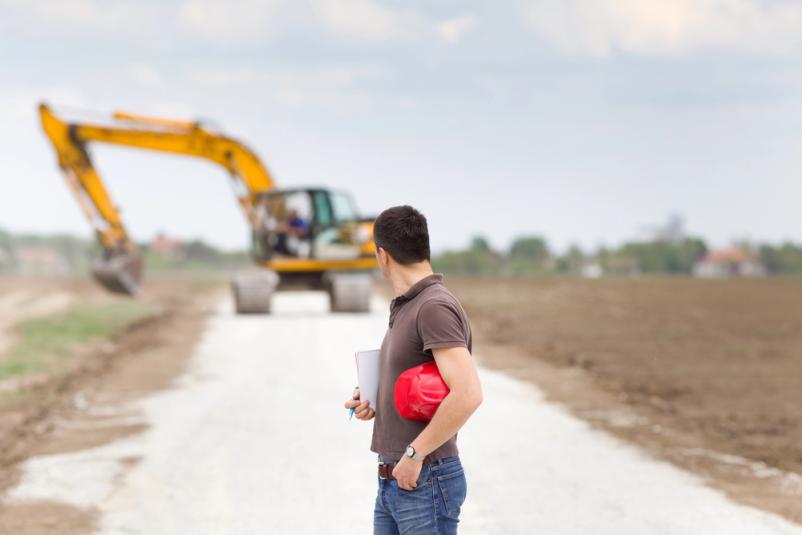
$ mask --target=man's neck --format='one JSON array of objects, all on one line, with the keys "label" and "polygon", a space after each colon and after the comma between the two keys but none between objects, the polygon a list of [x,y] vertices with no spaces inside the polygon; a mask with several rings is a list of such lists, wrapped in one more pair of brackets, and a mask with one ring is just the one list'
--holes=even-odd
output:
[{"label": "man's neck", "polygon": [[422,262],[402,267],[390,277],[390,282],[393,286],[394,294],[397,297],[405,293],[416,283],[428,276],[433,274],[432,267],[428,261]]}]

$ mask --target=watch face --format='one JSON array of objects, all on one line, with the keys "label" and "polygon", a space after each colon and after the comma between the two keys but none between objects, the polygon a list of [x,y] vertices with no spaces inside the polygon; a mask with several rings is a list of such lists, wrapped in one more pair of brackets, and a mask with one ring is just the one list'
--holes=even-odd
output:
[{"label": "watch face", "polygon": [[406,455],[410,457],[412,457],[415,455],[415,451],[413,447],[411,445],[406,447]]}]

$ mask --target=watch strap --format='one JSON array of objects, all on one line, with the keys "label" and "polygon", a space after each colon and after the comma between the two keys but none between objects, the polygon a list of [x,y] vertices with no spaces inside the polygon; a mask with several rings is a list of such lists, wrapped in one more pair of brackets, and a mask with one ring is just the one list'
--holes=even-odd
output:
[{"label": "watch strap", "polygon": [[425,455],[418,455],[415,450],[414,446],[409,445],[406,450],[405,454],[412,459],[416,461],[424,461],[426,457]]}]

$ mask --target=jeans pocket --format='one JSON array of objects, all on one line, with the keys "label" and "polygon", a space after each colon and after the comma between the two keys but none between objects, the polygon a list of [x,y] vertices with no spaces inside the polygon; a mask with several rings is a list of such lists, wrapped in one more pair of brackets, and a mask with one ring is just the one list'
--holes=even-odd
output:
[{"label": "jeans pocket", "polygon": [[421,490],[431,484],[431,477],[432,475],[428,466],[424,465],[419,474],[418,478],[416,482],[416,487],[408,491],[398,486],[399,492],[406,493],[413,493]]},{"label": "jeans pocket", "polygon": [[459,516],[461,507],[466,498],[467,490],[467,484],[463,469],[439,476],[437,476],[437,481],[444,505],[446,516],[455,519]]}]

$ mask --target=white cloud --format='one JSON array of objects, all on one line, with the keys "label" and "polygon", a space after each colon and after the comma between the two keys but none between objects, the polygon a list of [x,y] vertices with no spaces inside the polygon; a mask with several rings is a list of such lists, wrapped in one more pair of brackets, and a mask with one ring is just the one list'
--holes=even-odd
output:
[{"label": "white cloud", "polygon": [[413,36],[419,33],[426,24],[425,19],[417,13],[399,11],[382,6],[372,0],[315,0],[313,4],[314,12],[320,21],[333,33],[353,38],[375,41],[380,41],[407,36]]},{"label": "white cloud", "polygon": [[[385,6],[375,0],[271,0],[241,0],[234,2],[227,0],[184,0],[178,11],[178,18],[181,28],[215,43],[225,45],[236,45],[265,40],[289,28],[317,33],[323,28],[336,36],[368,41],[384,41],[419,36],[435,27],[434,23],[415,11],[397,9]],[[461,28],[444,30],[451,33],[460,32]]]},{"label": "white cloud", "polygon": [[31,28],[44,27],[65,30],[89,30],[104,33],[124,33],[129,34],[135,31],[139,31],[157,19],[155,6],[144,3],[121,1],[79,0],[61,0],[57,1],[39,0],[0,0],[0,10],[4,21],[10,25]]},{"label": "white cloud", "polygon": [[444,41],[451,44],[458,42],[466,33],[476,26],[477,18],[471,14],[467,14],[441,22],[437,26],[437,32]]},{"label": "white cloud", "polygon": [[384,79],[389,74],[383,67],[370,64],[361,65],[343,64],[335,64],[308,68],[297,68],[289,71],[261,69],[246,67],[193,67],[185,70],[191,85],[208,88],[237,86],[241,97],[279,105],[278,108],[307,109],[320,109],[337,114],[346,114],[367,111],[374,105],[376,97],[364,88],[363,83]]},{"label": "white cloud", "polygon": [[699,48],[725,48],[777,52],[788,51],[802,44],[802,3],[782,1],[766,2],[759,0],[528,0],[526,7],[527,22],[532,29],[563,49],[571,52],[604,57],[614,52],[662,55],[680,55]]},{"label": "white cloud", "polygon": [[259,41],[271,36],[281,25],[282,20],[288,13],[291,4],[286,0],[240,0],[236,2],[225,0],[185,0],[178,8],[178,23],[180,28],[211,42],[226,45],[236,45]]},{"label": "white cloud", "polygon": [[158,48],[176,42],[203,41],[219,47],[236,47],[265,42],[282,33],[307,33],[313,35],[325,32],[335,37],[373,42],[438,38],[450,43],[457,41],[476,24],[475,16],[466,15],[439,22],[412,8],[391,7],[377,0],[190,0],[147,2],[131,0],[0,0],[0,30],[26,34],[88,35],[122,39],[143,48]]}]

